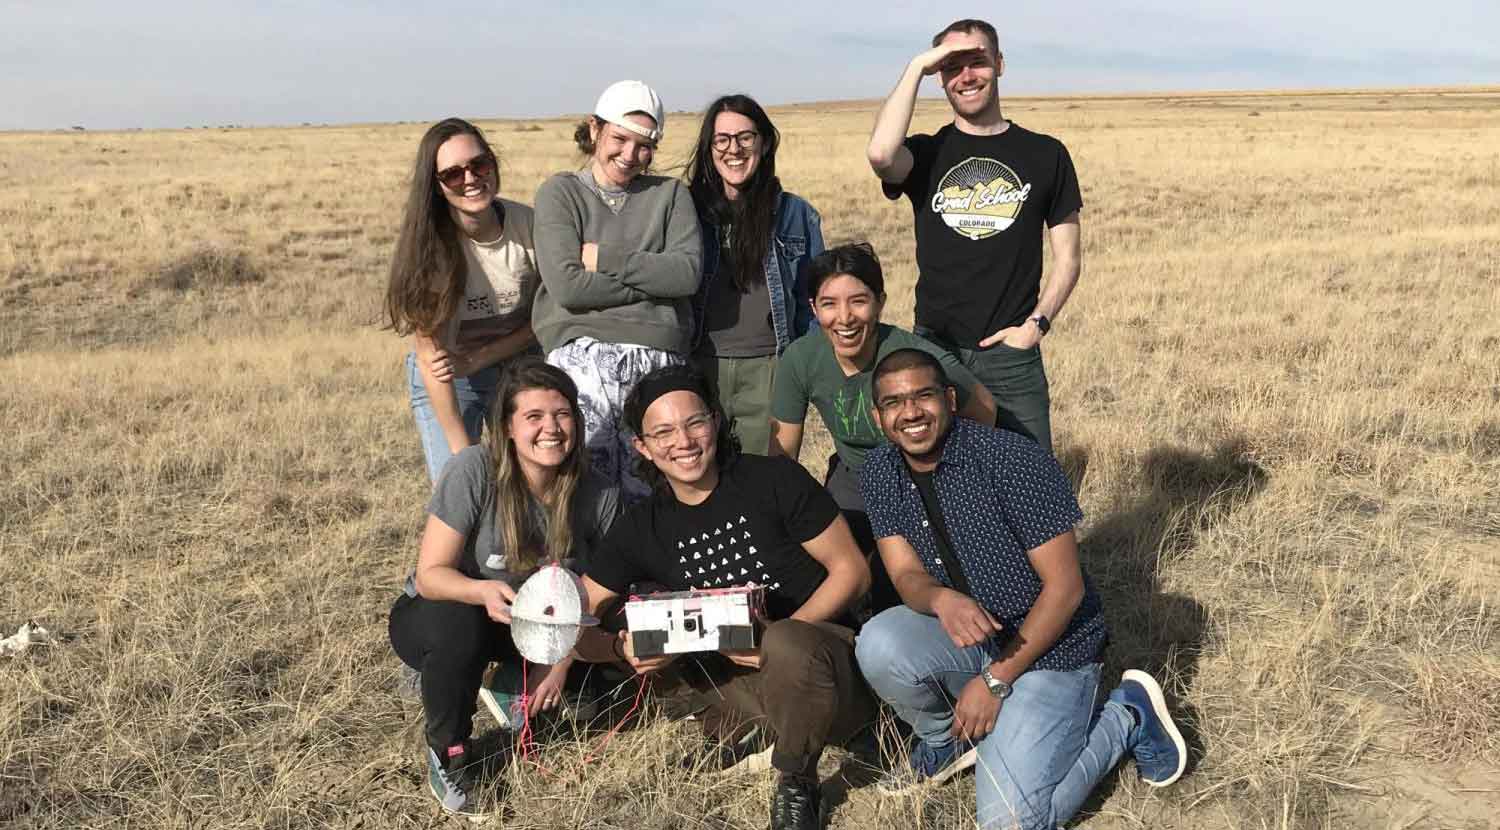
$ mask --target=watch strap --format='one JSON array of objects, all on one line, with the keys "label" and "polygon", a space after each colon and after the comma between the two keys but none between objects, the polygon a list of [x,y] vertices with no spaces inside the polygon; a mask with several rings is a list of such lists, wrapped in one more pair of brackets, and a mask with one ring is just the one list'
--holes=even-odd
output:
[{"label": "watch strap", "polygon": [[997,678],[992,673],[987,665],[980,673],[981,678],[988,688],[991,694],[998,699],[1003,700],[1009,697],[1012,692],[1012,688],[1011,684]]}]

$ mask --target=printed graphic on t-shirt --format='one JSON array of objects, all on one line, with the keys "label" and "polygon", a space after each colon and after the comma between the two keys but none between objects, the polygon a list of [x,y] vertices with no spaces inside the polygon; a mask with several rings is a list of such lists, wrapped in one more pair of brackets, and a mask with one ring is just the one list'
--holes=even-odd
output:
[{"label": "printed graphic on t-shirt", "polygon": [[781,587],[780,581],[774,582],[762,558],[747,517],[741,513],[736,520],[730,520],[712,530],[692,534],[675,542],[684,579],[695,588],[714,588],[740,586],[753,582],[774,591]]},{"label": "printed graphic on t-shirt", "polygon": [[950,168],[942,177],[932,196],[929,208],[941,217],[947,226],[962,236],[977,241],[1003,232],[1014,223],[1031,191],[1031,183],[1023,183],[1010,166],[990,158],[969,157]]},{"label": "printed graphic on t-shirt", "polygon": [[833,399],[833,412],[835,416],[826,425],[836,438],[843,443],[864,446],[879,444],[882,440],[882,434],[875,425],[871,416],[872,403],[869,394],[868,376],[861,375],[837,390]]},{"label": "printed graphic on t-shirt", "polygon": [[503,286],[484,286],[479,293],[466,295],[460,309],[457,336],[459,346],[483,343],[516,330],[526,320],[518,319],[517,310],[522,304],[522,285],[518,284]]}]

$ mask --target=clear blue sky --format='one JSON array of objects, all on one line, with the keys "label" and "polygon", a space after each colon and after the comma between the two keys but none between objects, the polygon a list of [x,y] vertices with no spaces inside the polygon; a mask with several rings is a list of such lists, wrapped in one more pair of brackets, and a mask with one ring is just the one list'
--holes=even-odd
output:
[{"label": "clear blue sky", "polygon": [[627,77],[645,80],[660,91],[669,110],[697,110],[722,91],[744,91],[768,103],[881,97],[934,31],[959,16],[985,15],[999,28],[1008,66],[1001,94],[1430,85],[1500,83],[1500,1],[1436,0],[1397,3],[1386,0],[1197,0],[1075,0],[1069,3],[881,3],[846,0],[759,0],[717,4],[654,0],[622,2],[440,0],[421,10],[412,0],[266,0],[255,2],[0,0],[0,129],[109,128],[433,120],[451,114],[473,117],[532,117],[585,112],[607,82]]}]

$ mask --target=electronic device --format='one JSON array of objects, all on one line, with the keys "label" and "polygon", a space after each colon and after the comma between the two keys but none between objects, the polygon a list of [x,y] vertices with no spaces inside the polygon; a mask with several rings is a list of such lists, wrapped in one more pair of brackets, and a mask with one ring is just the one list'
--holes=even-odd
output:
[{"label": "electronic device", "polygon": [[639,657],[724,650],[744,650],[759,647],[759,629],[764,623],[764,586],[753,584],[739,587],[650,593],[642,596],[632,595],[624,607],[634,656]]}]

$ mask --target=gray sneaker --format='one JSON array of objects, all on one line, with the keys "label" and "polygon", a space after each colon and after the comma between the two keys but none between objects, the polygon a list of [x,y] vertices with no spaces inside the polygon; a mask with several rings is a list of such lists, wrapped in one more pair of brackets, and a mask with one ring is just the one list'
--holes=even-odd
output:
[{"label": "gray sneaker", "polygon": [[413,702],[421,702],[421,673],[403,662],[400,666],[400,672],[396,682],[396,695],[403,700]]},{"label": "gray sneaker", "polygon": [[[514,661],[506,661],[491,666],[484,675],[478,693],[478,697],[500,728],[514,730],[520,728],[524,720],[524,711],[522,707],[522,677],[519,665]],[[594,697],[587,692],[565,690],[561,707],[542,714],[541,718],[556,716],[564,719],[588,723],[598,715],[598,705]]]},{"label": "gray sneaker", "polygon": [[445,812],[477,822],[483,820],[488,816],[479,807],[475,796],[478,786],[475,773],[478,765],[471,765],[466,748],[458,748],[457,752],[450,752],[446,760],[440,758],[438,752],[429,747],[427,751],[429,789]]}]

